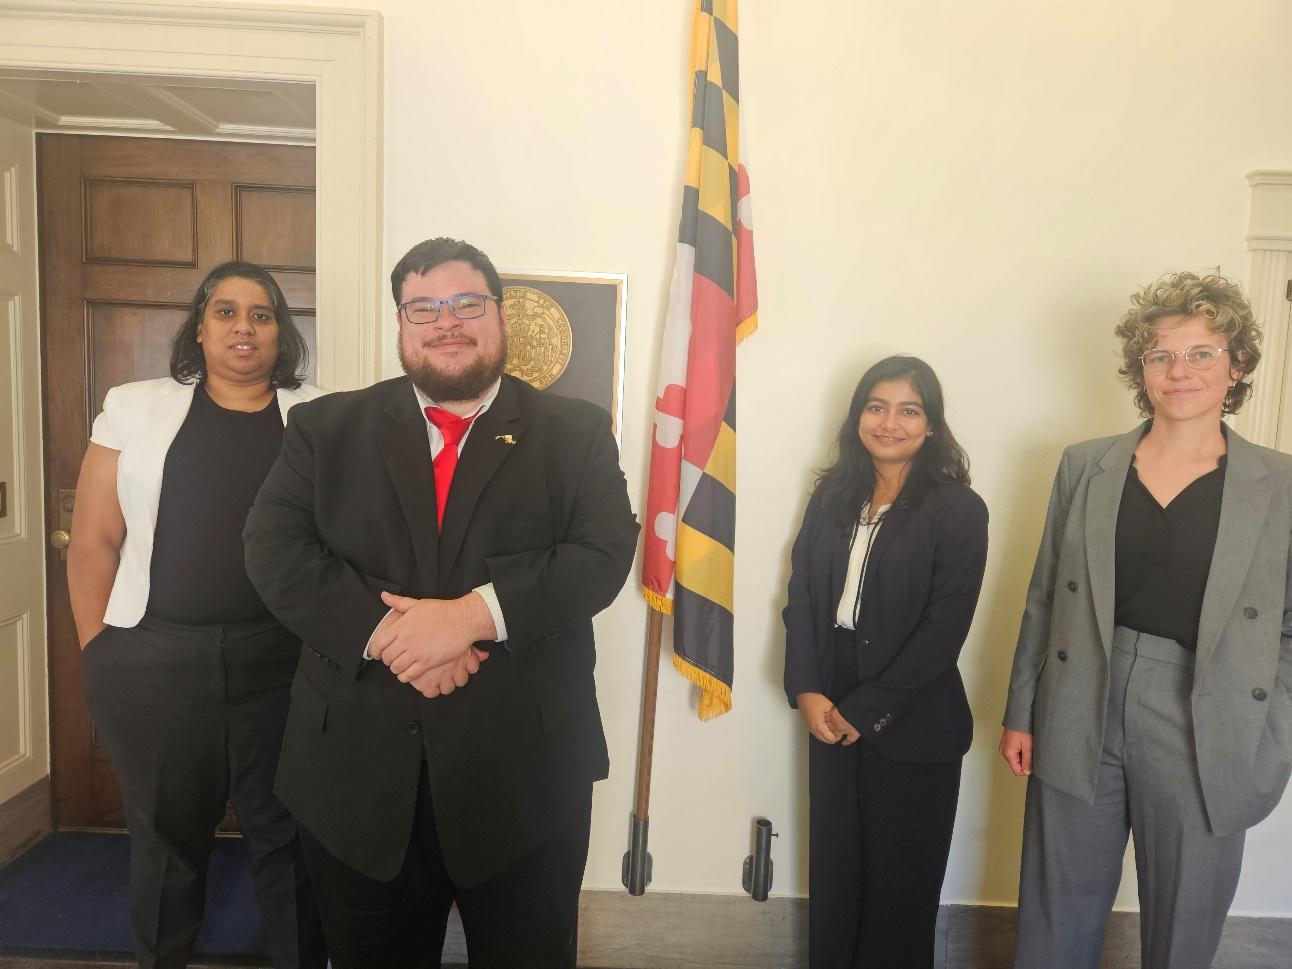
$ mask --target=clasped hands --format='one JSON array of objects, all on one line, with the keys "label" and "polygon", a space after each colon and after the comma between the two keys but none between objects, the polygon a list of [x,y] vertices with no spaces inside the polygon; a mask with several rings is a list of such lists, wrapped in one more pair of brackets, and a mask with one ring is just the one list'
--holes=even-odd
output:
[{"label": "clasped hands", "polygon": [[823,743],[834,744],[841,740],[845,747],[859,740],[860,734],[842,715],[832,701],[822,694],[805,692],[797,694],[796,701],[811,734]]},{"label": "clasped hands", "polygon": [[444,695],[466,685],[490,654],[474,646],[475,642],[493,640],[497,634],[493,619],[483,599],[474,592],[458,599],[419,599],[382,592],[381,599],[391,610],[378,626],[368,646],[368,656],[384,663],[401,682],[408,683],[429,699]]}]

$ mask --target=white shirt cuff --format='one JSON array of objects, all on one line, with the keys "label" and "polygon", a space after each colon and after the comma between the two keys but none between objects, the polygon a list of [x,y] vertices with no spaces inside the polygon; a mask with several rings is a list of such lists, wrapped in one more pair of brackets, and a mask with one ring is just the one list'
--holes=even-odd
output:
[{"label": "white shirt cuff", "polygon": [[[490,613],[494,623],[497,634],[495,641],[502,642],[507,639],[506,627],[499,600],[492,583],[477,587],[473,591],[481,597]],[[374,629],[365,645],[362,655],[363,660],[369,661],[373,659],[369,651],[374,636],[377,630],[395,610],[390,609]]]},{"label": "white shirt cuff", "polygon": [[504,642],[507,638],[506,626],[498,597],[492,583],[476,587],[473,591],[483,599],[493,619],[497,633],[495,641]]},{"label": "white shirt cuff", "polygon": [[370,655],[369,650],[376,632],[380,628],[381,624],[385,622],[395,610],[391,608],[374,629],[365,645],[362,655],[362,659],[369,662],[374,658]]}]

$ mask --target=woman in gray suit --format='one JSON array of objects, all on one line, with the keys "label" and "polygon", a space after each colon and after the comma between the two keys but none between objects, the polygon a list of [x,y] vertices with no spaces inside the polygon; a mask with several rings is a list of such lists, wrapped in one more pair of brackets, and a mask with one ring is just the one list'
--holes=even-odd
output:
[{"label": "woman in gray suit", "polygon": [[1141,907],[1142,965],[1147,969],[1202,969],[1211,965],[1239,878],[1245,831],[1274,809],[1288,780],[1292,746],[1292,589],[1289,585],[1289,532],[1292,527],[1292,457],[1247,442],[1221,422],[1249,396],[1260,336],[1250,307],[1236,285],[1221,277],[1181,273],[1164,277],[1137,293],[1115,332],[1122,339],[1122,374],[1147,422],[1128,433],[1068,447],[1058,469],[1016,649],[1000,751],[1015,774],[1028,776],[1015,969],[1096,969],[1128,835],[1134,838]]}]

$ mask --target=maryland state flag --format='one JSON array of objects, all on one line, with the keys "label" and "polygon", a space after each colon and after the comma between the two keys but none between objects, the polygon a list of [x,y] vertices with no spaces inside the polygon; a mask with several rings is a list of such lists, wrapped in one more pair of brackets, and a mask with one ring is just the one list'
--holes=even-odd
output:
[{"label": "maryland state flag", "polygon": [[679,239],[662,345],[650,474],[643,569],[643,594],[652,608],[674,616],[674,667],[703,690],[698,713],[703,721],[730,711],[733,676],[733,587],[735,515],[735,346],[757,327],[757,306],[748,176],[740,152],[737,0],[697,0],[691,37],[692,111]]}]

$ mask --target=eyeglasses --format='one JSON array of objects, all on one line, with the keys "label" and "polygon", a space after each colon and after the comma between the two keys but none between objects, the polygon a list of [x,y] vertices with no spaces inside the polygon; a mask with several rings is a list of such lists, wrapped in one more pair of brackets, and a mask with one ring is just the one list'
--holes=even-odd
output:
[{"label": "eyeglasses", "polygon": [[1229,352],[1224,348],[1207,345],[1194,345],[1182,351],[1174,351],[1158,348],[1151,349],[1143,353],[1140,358],[1145,371],[1154,375],[1162,375],[1170,370],[1176,356],[1181,356],[1190,368],[1197,371],[1204,371],[1213,368],[1220,358],[1221,354]]},{"label": "eyeglasses", "polygon": [[403,317],[411,325],[421,325],[434,323],[439,319],[441,307],[446,306],[454,317],[459,320],[473,319],[483,316],[490,300],[501,303],[498,297],[482,294],[462,294],[446,299],[416,299],[400,304],[399,309]]}]

